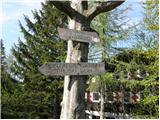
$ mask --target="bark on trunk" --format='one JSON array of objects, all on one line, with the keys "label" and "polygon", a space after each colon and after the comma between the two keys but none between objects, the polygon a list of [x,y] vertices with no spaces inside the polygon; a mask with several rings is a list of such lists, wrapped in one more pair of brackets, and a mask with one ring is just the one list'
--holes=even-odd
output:
[{"label": "bark on trunk", "polygon": [[100,119],[104,119],[105,114],[104,111],[104,105],[105,97],[103,93],[104,93],[103,89],[101,87],[101,92],[100,96],[101,100],[100,109]]},{"label": "bark on trunk", "polygon": [[[70,119],[75,119],[79,118],[84,119],[85,117],[85,90],[86,86],[87,76],[65,76],[64,85],[64,89],[63,100],[62,105],[61,118]],[[68,46],[67,57],[66,62],[70,63],[87,62],[88,56],[88,43],[72,42],[70,39],[68,42]],[[78,11],[78,12],[83,13],[83,9],[82,2],[81,0],[75,0],[71,2],[71,7]],[[82,25],[74,20],[69,18],[69,25],[68,27],[69,29],[82,30]]]},{"label": "bark on trunk", "polygon": [[[61,105],[62,105],[61,115],[60,118],[68,118],[69,110],[68,112],[69,108],[70,96],[70,90],[68,88],[70,80],[70,76],[65,76],[64,81],[64,87],[63,96],[63,100]],[[66,63],[71,63],[71,53],[73,50],[73,43],[70,39],[68,42],[68,49],[67,54]],[[75,29],[75,26],[76,24],[74,20],[68,18],[69,20],[68,19],[69,23],[68,28],[71,29]]]},{"label": "bark on trunk", "polygon": [[[69,6],[69,2],[65,1],[49,1],[53,4],[60,10],[67,14],[70,18],[69,19],[69,24],[68,28],[71,29],[89,31],[93,30],[90,27],[90,23],[94,17],[103,12],[106,12],[111,10],[123,3],[126,0],[116,1],[118,2],[113,1],[113,2],[110,1],[102,3],[101,5],[96,7],[97,8],[92,11],[84,12],[83,8],[87,11],[88,8],[87,1],[82,0],[71,0],[71,7]],[[70,119],[83,118],[84,120],[85,116],[85,90],[86,82],[88,77],[86,76],[65,76],[64,83],[64,90],[63,97],[61,114],[61,118]],[[70,63],[87,62],[88,60],[88,43],[72,42],[72,40],[68,40],[68,46],[67,57],[66,62]],[[101,99],[104,101],[104,98]],[[104,104],[104,102],[101,103]],[[83,5],[82,2],[82,1],[83,1]]]}]

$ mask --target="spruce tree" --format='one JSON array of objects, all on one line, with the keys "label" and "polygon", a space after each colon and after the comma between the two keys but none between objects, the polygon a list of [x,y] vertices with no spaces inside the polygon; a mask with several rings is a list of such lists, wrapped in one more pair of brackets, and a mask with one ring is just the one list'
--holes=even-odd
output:
[{"label": "spruce tree", "polygon": [[12,78],[8,72],[8,67],[7,62],[6,58],[7,60],[5,53],[5,48],[3,42],[3,40],[0,40],[0,52],[1,66],[0,65],[1,69],[0,68],[1,76],[1,91],[2,95],[6,93],[13,93],[13,84],[17,82]]},{"label": "spruce tree", "polygon": [[[42,10],[37,11],[37,10],[32,11],[34,18],[35,22],[31,21],[28,16],[24,16],[25,21],[27,26],[21,24],[19,21],[19,25],[22,33],[24,35],[25,41],[22,41],[20,37],[17,43],[12,49],[12,53],[14,57],[15,61],[12,65],[12,73],[18,81],[22,81],[20,90],[15,93],[11,98],[16,98],[11,106],[12,112],[15,113],[15,118],[59,118],[61,109],[60,104],[62,98],[63,81],[63,77],[49,77],[45,76],[39,72],[38,67],[39,67],[47,62],[64,62],[66,54],[66,45],[64,41],[58,39],[57,27],[65,24],[65,20],[62,24],[62,18],[66,17],[59,11],[48,4],[42,4]],[[9,102],[11,103],[14,101],[13,100]]]},{"label": "spruce tree", "polygon": [[[141,97],[140,102],[136,103],[136,108],[134,109],[131,108],[131,112],[127,107],[123,112],[130,113],[130,111],[133,116],[133,117],[137,116],[137,118],[157,118],[158,116],[158,80],[157,82],[158,76],[158,41],[158,25],[157,21],[158,17],[157,14],[158,2],[153,0],[154,1],[147,1],[145,5],[146,5],[146,16],[142,22],[141,21],[142,25],[138,26],[139,28],[134,37],[136,38],[136,48],[130,50],[128,49],[120,49],[116,48],[115,50],[117,54],[112,55],[107,57],[107,60],[105,57],[106,68],[107,72],[111,73],[107,73],[101,77],[96,76],[96,82],[91,84],[90,89],[93,90],[97,90],[100,92],[102,91],[99,89],[105,89],[103,93],[105,95],[109,94],[109,92],[114,92],[118,90],[134,92],[139,92],[141,93]],[[114,26],[112,32],[109,32],[105,39],[105,29],[102,26],[105,26],[105,21],[104,21],[101,27],[97,27],[102,31],[100,35],[103,35],[104,37],[102,37],[103,43],[106,40],[108,44],[107,45],[109,46],[103,47],[101,47],[106,49],[102,52],[106,54],[103,55],[107,55],[107,51],[109,53],[108,55],[112,53],[113,52],[108,50],[111,50],[106,48],[111,48],[112,39],[113,37],[115,41],[116,40],[115,36],[111,34],[116,32],[115,31]],[[140,74],[143,76],[143,80],[140,81],[136,76],[137,74],[137,70],[140,70]],[[132,73],[132,80],[127,80],[127,76],[128,73]],[[109,112],[117,112],[107,107],[106,110],[110,110]],[[100,56],[97,52],[96,57],[93,54],[93,58],[97,58],[97,55],[99,59],[99,55]],[[122,37],[118,38],[117,37],[117,41],[124,37],[122,33],[121,32]],[[151,11],[155,14],[147,14]],[[112,36],[111,37],[107,39],[108,36]],[[149,76],[145,76],[145,71],[147,75]],[[106,29],[107,30],[109,31],[111,29]],[[147,19],[149,17],[152,19]],[[109,25],[113,25],[115,24],[111,24]],[[105,46],[106,44],[102,44]],[[124,108],[123,104],[122,107]],[[111,107],[114,108],[114,106]],[[111,28],[113,27],[108,27]]]},{"label": "spruce tree", "polygon": [[[112,71],[114,71],[112,75],[118,76],[119,81],[117,81],[118,85],[121,85],[124,91],[126,90],[135,93],[139,92],[141,96],[140,101],[136,104],[134,110],[132,107],[131,112],[130,110],[126,110],[126,112],[130,112],[133,117],[138,118],[158,118],[158,108],[159,104],[158,101],[159,97],[158,88],[159,88],[158,83],[159,76],[158,75],[158,63],[159,65],[158,58],[158,13],[158,1],[152,0],[147,0],[144,4],[145,13],[144,14],[144,18],[140,23],[134,37],[136,41],[134,47],[133,45],[133,49],[129,50],[121,49],[122,51],[111,60],[107,60],[107,64],[110,69],[107,70]],[[151,10],[153,14],[150,14]],[[137,76],[141,76],[140,78]]]},{"label": "spruce tree", "polygon": [[123,40],[127,40],[132,30],[131,28],[132,26],[128,24],[129,20],[126,15],[127,12],[129,11],[130,7],[125,7],[127,8],[117,8],[113,10],[106,13],[103,13],[98,16],[94,19],[92,23],[92,27],[96,30],[99,35],[100,39],[100,44],[97,45],[95,44],[90,45],[90,49],[89,58],[90,61],[102,61],[107,57],[108,57],[114,53],[113,48],[114,44],[118,42]]},{"label": "spruce tree", "polygon": [[[96,45],[91,45],[90,48],[89,59],[91,62],[94,61],[98,62],[96,61],[104,62],[106,58],[110,57],[112,55],[113,49],[112,50],[113,43],[115,43],[119,41],[127,39],[128,35],[129,36],[131,29],[129,25],[128,23],[127,25],[128,20],[124,14],[121,14],[128,11],[129,9],[129,7],[125,7],[127,8],[119,8],[109,12],[101,14],[102,15],[97,16],[93,22],[92,23],[92,27],[96,30],[100,37],[101,43],[102,44]],[[104,103],[106,92],[108,88],[108,82],[111,87],[112,81],[111,83],[112,77],[113,76],[109,73],[107,73],[105,74],[100,76],[96,76],[95,79],[96,79],[96,83],[91,83],[89,87],[91,89],[89,90],[95,91],[96,89],[99,93],[100,91],[101,100],[101,104],[100,108],[101,113],[100,118],[103,119],[104,117],[104,111],[105,107]],[[109,89],[108,92],[110,92]]]},{"label": "spruce tree", "polygon": [[139,104],[139,108],[136,113],[136,115],[141,115],[147,118],[158,118],[158,108],[159,104],[158,101],[159,97],[158,88],[159,88],[158,83],[159,76],[158,75],[158,63],[159,65],[158,56],[158,41],[159,37],[158,33],[159,27],[158,19],[159,21],[158,12],[158,7],[159,1],[153,0],[145,0],[147,1],[143,3],[144,11],[144,17],[142,21],[140,22],[141,24],[138,29],[135,33],[135,39],[137,40],[135,43],[135,49],[139,49],[138,50],[141,55],[142,51],[145,55],[144,55],[147,59],[147,65],[146,65],[142,68],[149,73],[149,76],[144,78],[144,82],[143,80],[141,83],[145,89],[143,91],[142,95],[143,95],[142,99]]},{"label": "spruce tree", "polygon": [[[1,75],[1,117],[4,118],[11,118],[9,117],[13,115],[10,115],[13,113],[11,112],[12,110],[10,106],[10,104],[13,99],[11,97],[17,89],[18,87],[18,82],[13,78],[12,77],[9,71],[9,64],[8,66],[9,62],[7,60],[8,57],[6,57],[5,52],[5,48],[3,42],[3,40],[0,40],[0,52],[1,64],[0,69],[1,67],[0,71]],[[12,104],[14,104],[13,102]]]},{"label": "spruce tree", "polygon": [[120,53],[114,57],[113,56],[112,60],[107,61],[108,65],[111,65],[112,67],[113,76],[117,76],[115,77],[119,79],[119,81],[117,81],[117,85],[122,87],[121,89],[124,91],[128,91],[134,93],[140,93],[140,100],[136,105],[135,103],[134,108],[130,108],[130,110],[126,108],[125,109],[126,112],[131,114],[133,118],[157,118],[158,116],[158,94],[159,96],[158,89],[158,51],[155,49],[145,51],[134,49],[132,50],[128,50]]},{"label": "spruce tree", "polygon": [[159,1],[155,0],[145,0],[147,1],[143,3],[143,7],[144,11],[143,16],[144,16],[142,20],[140,21],[138,26],[135,29],[134,35],[133,35],[132,39],[136,40],[135,41],[134,45],[136,48],[145,50],[152,49],[158,49],[158,45],[159,31],[158,32],[159,28],[159,22],[158,9]]}]

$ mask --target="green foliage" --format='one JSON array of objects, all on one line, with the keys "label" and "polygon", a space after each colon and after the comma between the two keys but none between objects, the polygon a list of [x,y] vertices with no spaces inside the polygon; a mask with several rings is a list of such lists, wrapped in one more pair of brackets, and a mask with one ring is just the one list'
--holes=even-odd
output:
[{"label": "green foliage", "polygon": [[[125,90],[133,92],[140,92],[141,94],[140,102],[138,104],[136,109],[132,114],[135,116],[144,116],[147,118],[153,118],[151,117],[157,118],[158,116],[158,110],[159,102],[158,104],[159,96],[158,98],[159,94],[158,72],[158,50],[156,49],[150,49],[147,51],[142,51],[136,49],[131,51],[123,52],[121,53],[112,58],[114,60],[115,58],[118,64],[113,74],[116,73],[116,75],[122,76],[121,75],[122,71],[124,74],[131,71],[132,75],[133,75],[131,80],[127,80],[127,77],[120,77],[118,84],[122,86],[123,90]],[[139,69],[141,71],[140,73],[143,78],[143,80],[139,80],[136,76],[137,75],[136,72]],[[146,76],[145,74],[146,70],[149,74],[149,76]],[[133,56],[128,59],[124,56]],[[123,61],[123,58],[126,58],[125,61]],[[134,64],[132,64],[133,62],[134,60]]]},{"label": "green foliage", "polygon": [[159,96],[159,82],[158,84],[159,76],[159,57],[158,44],[159,34],[158,32],[159,28],[159,24],[158,7],[159,1],[155,0],[146,0],[143,5],[145,10],[144,17],[143,21],[141,23],[143,24],[137,29],[139,30],[135,33],[136,35],[135,39],[137,40],[136,43],[135,49],[139,49],[138,52],[138,53],[143,61],[140,65],[141,69],[148,72],[149,74],[149,76],[143,77],[145,78],[141,81],[139,81],[139,88],[144,88],[141,89],[142,97],[140,103],[137,105],[139,106],[135,112],[134,114],[140,116],[144,116],[147,118],[154,118],[154,119],[159,117],[159,102],[158,104]]},{"label": "green foliage", "polygon": [[[46,118],[59,118],[60,110],[60,104],[56,104],[56,103],[61,101],[61,94],[59,94],[62,90],[62,87],[60,86],[58,81],[56,81],[49,84],[52,84],[47,86],[52,86],[47,89],[48,90],[38,91],[40,92],[34,91],[26,91],[23,89],[20,90],[15,92],[14,94],[10,95],[11,94],[6,94],[3,96],[2,103],[3,103],[2,106],[3,111],[2,112],[2,118],[24,118]],[[59,90],[59,93],[58,92]],[[11,99],[8,99],[9,98]]]},{"label": "green foliage", "polygon": [[14,89],[15,86],[16,88],[16,82],[11,76],[9,73],[8,68],[8,63],[6,59],[5,50],[4,43],[3,45],[3,40],[1,40],[0,43],[0,52],[1,64],[0,68],[1,67],[0,71],[1,73],[1,91],[2,95],[6,93],[13,93]]},{"label": "green foliage", "polygon": [[159,98],[158,96],[150,95],[148,96],[147,96],[142,100],[141,100],[140,104],[141,110],[141,114],[149,114],[151,119],[153,117],[157,118],[159,114],[158,115],[159,111],[158,110],[159,108],[157,104],[158,104]]},{"label": "green foliage", "polygon": [[66,55],[66,43],[63,41],[58,39],[57,27],[61,24],[62,26],[61,19],[65,15],[50,5],[42,3],[42,10],[36,11],[38,10],[32,11],[35,22],[31,21],[28,16],[23,16],[26,23],[26,27],[20,23],[19,24],[22,34],[24,35],[25,41],[23,41],[19,38],[18,44],[13,46],[12,51],[13,57],[11,61],[9,70],[11,75],[18,81],[24,81],[19,83],[19,87],[11,94],[5,93],[2,97],[2,118],[20,118],[18,119],[27,118],[33,119],[38,118],[60,118],[60,112],[61,108],[60,103],[62,99],[63,85],[63,77],[48,77],[41,74],[38,69],[39,67],[47,62],[64,62]]},{"label": "green foliage", "polygon": [[157,0],[146,0],[145,4],[144,2],[144,7],[146,11],[145,10],[145,15],[144,22],[146,23],[147,27],[148,30],[152,31],[159,30],[159,16],[158,18],[159,14],[159,8],[158,10],[159,1]]},{"label": "green foliage", "polygon": [[113,77],[111,73],[106,73],[103,75],[93,77],[90,81],[90,85],[88,89],[91,91],[99,91],[99,93],[101,89],[104,89],[108,91],[113,89],[112,88],[114,87],[113,83],[114,85],[113,81]]},{"label": "green foliage", "polygon": [[[121,13],[127,12],[129,9],[130,8],[127,8],[123,9],[116,9],[112,11],[105,13],[101,14],[95,18],[93,22],[92,23],[92,27],[98,32],[101,42],[101,44],[97,45],[91,45],[90,47],[89,60],[94,61],[105,61],[106,58],[110,57],[112,50],[112,43],[114,43],[118,41],[127,39],[128,36],[131,30],[129,24],[127,24],[127,20],[128,21],[125,16]],[[106,74],[99,76],[93,77],[93,79],[95,79],[95,82],[91,82],[93,81],[92,79],[89,85],[89,89],[92,91],[99,91],[102,99],[106,95],[106,91],[109,92],[111,92],[120,88],[117,81],[113,79],[113,74],[109,73],[106,73]],[[101,103],[101,114],[103,111],[104,105],[105,104]]]},{"label": "green foliage", "polygon": [[144,9],[145,13],[144,11],[144,16],[143,20],[139,23],[138,27],[135,29],[135,33],[133,39],[135,39],[136,40],[134,44],[135,47],[139,49],[147,50],[151,48],[153,49],[153,48],[157,49],[158,48],[159,32],[159,14],[158,16],[159,7],[158,9],[159,1],[157,0],[146,0],[143,4]]},{"label": "green foliage", "polygon": [[[6,66],[5,54],[2,40],[1,43],[1,84],[2,96],[1,98],[2,118],[13,118],[18,119],[28,118],[32,119],[39,118],[43,119],[52,118],[59,118],[61,110],[60,103],[62,99],[63,81],[63,77],[47,77],[43,75],[38,71],[38,67],[47,62],[64,62],[66,55],[66,43],[58,39],[57,26],[66,24],[61,22],[65,15],[50,5],[48,4],[42,4],[42,10],[36,11],[32,11],[35,21],[36,22],[31,21],[28,16],[23,16],[26,22],[26,26],[19,23],[22,34],[24,35],[25,41],[22,41],[19,37],[19,43],[12,48],[13,58],[10,59],[9,66]],[[158,58],[158,32],[159,27],[157,21],[158,17],[157,0],[147,0],[145,8],[146,10],[145,17],[142,25],[136,30],[136,41],[137,39],[136,49],[130,50],[125,50],[121,52],[118,51],[118,55],[109,56],[112,52],[110,50],[113,42],[126,39],[130,33],[130,28],[126,28],[126,19],[121,13],[125,12],[128,9],[120,10],[116,10],[97,16],[92,23],[92,27],[99,33],[102,44],[97,47],[91,46],[91,50],[96,51],[100,51],[100,55],[94,54],[92,60],[96,57],[101,57],[102,61],[106,61],[106,69],[111,68],[110,70],[103,75],[92,77],[97,81],[90,84],[89,89],[93,91],[97,90],[104,94],[105,91],[109,92],[116,91],[120,89],[135,92],[141,92],[141,97],[140,101],[137,105],[137,109],[132,114],[136,116],[140,116],[143,118],[158,118],[158,98],[159,100],[158,67],[159,63]],[[150,76],[144,76],[143,80],[137,80],[136,76],[136,72],[138,69],[143,73],[148,72]],[[131,80],[127,80],[127,73],[129,72],[133,75]],[[15,79],[22,82],[13,82]],[[118,80],[114,76],[119,76]]]},{"label": "green foliage", "polygon": [[[103,61],[103,60],[111,54],[112,50],[112,44],[117,42],[118,41],[127,39],[131,31],[131,27],[128,23],[128,19],[126,17],[123,13],[128,11],[129,9],[129,7],[125,8],[116,9],[106,13],[103,13],[99,15],[92,21],[91,26],[93,28],[98,32],[100,38],[101,44],[97,45],[91,45],[90,48],[89,58],[92,60],[98,60],[97,57],[98,58]],[[96,54],[95,54],[98,50],[98,55]],[[94,56],[96,55],[96,57]]]},{"label": "green foliage", "polygon": [[[110,69],[108,73],[107,71],[104,75],[94,77],[95,81],[91,83],[89,89],[92,91],[98,91],[102,94],[107,94],[107,93],[121,90],[124,91],[129,91],[133,93],[140,93],[140,100],[141,101],[136,104],[136,109],[133,109],[131,114],[136,118],[158,118],[158,114],[159,104],[158,102],[159,98],[159,85],[158,78],[159,80],[158,69],[158,65],[159,67],[158,60],[158,49],[150,49],[146,51],[144,51],[136,49],[131,49],[133,50],[124,50],[116,55],[111,57],[111,58],[106,59],[106,64],[108,64],[108,66],[106,66],[106,70]],[[139,74],[143,77],[141,79],[137,77],[137,70],[141,70]],[[128,73],[131,73],[131,77],[129,80],[128,77]],[[104,89],[103,93],[102,93],[101,89]],[[124,111],[128,113],[130,111]],[[147,71],[148,75],[146,73]]]}]

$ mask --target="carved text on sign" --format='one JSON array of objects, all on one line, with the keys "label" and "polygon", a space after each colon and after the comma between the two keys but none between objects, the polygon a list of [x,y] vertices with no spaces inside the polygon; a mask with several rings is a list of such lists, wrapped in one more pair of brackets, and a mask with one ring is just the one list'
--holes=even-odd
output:
[{"label": "carved text on sign", "polygon": [[93,43],[99,43],[100,41],[100,40],[97,33],[96,32],[92,32],[82,31],[74,30],[70,29],[58,28],[59,35],[61,39],[68,40],[73,40],[82,42]]},{"label": "carved text on sign", "polygon": [[43,65],[39,68],[40,72],[44,74],[45,75],[49,76],[60,75],[64,76],[65,75],[97,75],[101,74],[105,72],[104,63],[59,63],[49,62]]}]

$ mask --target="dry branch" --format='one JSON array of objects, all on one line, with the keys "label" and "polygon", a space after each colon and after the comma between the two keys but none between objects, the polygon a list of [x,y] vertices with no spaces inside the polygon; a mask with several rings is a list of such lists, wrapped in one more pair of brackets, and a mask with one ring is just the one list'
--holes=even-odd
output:
[{"label": "dry branch", "polygon": [[114,0],[108,0],[110,1],[102,2],[98,5],[96,6],[94,6],[86,12],[86,16],[87,16],[89,21],[92,21],[92,19],[101,13],[110,11],[115,8],[122,4],[125,0],[120,0],[116,1],[118,0],[114,1],[116,0],[112,1]]},{"label": "dry branch", "polygon": [[[85,23],[87,22],[87,18],[82,14],[77,11],[70,6],[70,2],[68,1],[49,1],[49,3],[54,5],[55,7],[69,16],[70,18],[75,20],[77,22],[86,24]],[[84,7],[87,8],[88,7],[86,3],[86,1],[82,3],[86,6]]]},{"label": "dry branch", "polygon": [[88,4],[87,1],[83,1],[82,3],[85,9],[85,12],[86,13],[82,14],[77,11],[70,6],[70,2],[68,1],[49,1],[50,4],[52,4],[58,9],[66,14],[72,19],[73,19],[77,22],[81,23],[81,24],[89,26],[91,21],[94,20],[92,19],[101,13],[106,12],[107,12],[117,7],[122,4],[125,0],[109,0],[105,2],[100,2],[98,5],[94,6],[88,10],[86,10],[88,8]]}]

